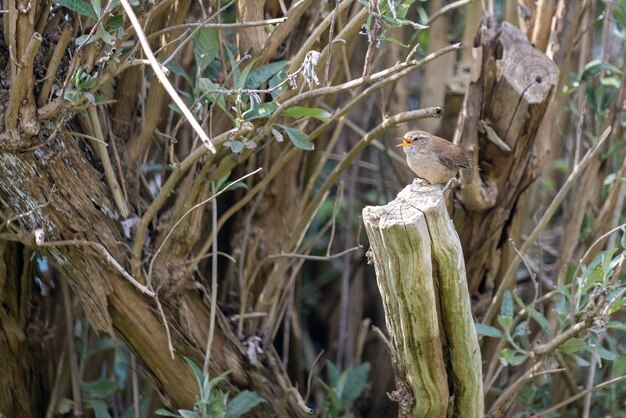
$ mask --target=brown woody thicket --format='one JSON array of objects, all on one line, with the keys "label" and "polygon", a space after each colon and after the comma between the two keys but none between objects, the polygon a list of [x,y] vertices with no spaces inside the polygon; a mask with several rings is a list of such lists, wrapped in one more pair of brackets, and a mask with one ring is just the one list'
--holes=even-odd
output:
[{"label": "brown woody thicket", "polygon": [[[369,385],[352,411],[363,416],[395,416],[397,408],[385,394],[396,389],[388,346],[369,326],[385,324],[373,270],[367,266],[359,215],[362,206],[387,202],[413,177],[393,146],[404,131],[418,126],[455,141],[477,162],[474,172],[461,176],[451,212],[463,246],[475,317],[493,324],[504,289],[532,290],[525,275],[515,276],[521,250],[545,293],[564,281],[573,262],[615,245],[615,235],[607,236],[586,253],[592,243],[623,222],[623,182],[603,183],[609,174],[624,178],[623,78],[600,122],[588,108],[584,89],[566,97],[562,88],[594,58],[624,69],[624,46],[614,34],[617,26],[610,13],[623,6],[621,0],[494,0],[414,2],[407,17],[430,26],[422,31],[410,25],[388,29],[384,34],[400,42],[369,42],[362,25],[376,23],[376,0],[367,7],[357,0],[167,0],[130,2],[140,27],[134,27],[124,1],[94,18],[76,11],[91,1],[4,0],[0,54],[0,373],[0,416],[23,417],[52,416],[65,397],[73,400],[75,411],[91,412],[81,401],[80,383],[112,373],[113,349],[88,357],[84,353],[110,334],[118,351],[125,345],[133,354],[129,367],[137,384],[113,395],[109,410],[123,411],[141,396],[152,399],[150,411],[162,405],[191,408],[198,388],[185,356],[214,376],[231,371],[220,387],[231,394],[251,389],[268,401],[254,409],[255,416],[303,417],[311,408],[323,415],[325,366],[327,359],[343,370],[370,361]],[[540,373],[533,363],[504,373],[498,366],[499,340],[487,339],[482,346],[487,406],[495,417],[521,410],[511,406],[521,385]],[[598,136],[612,127],[603,149],[613,154],[591,159],[575,184],[576,194],[559,203],[553,222],[535,227],[557,192]],[[296,74],[281,90],[242,92],[237,77],[284,59],[286,74]],[[211,142],[203,142],[166,89],[139,40],[144,35],[166,75]],[[215,58],[207,76],[196,72],[197,22],[214,29]],[[550,405],[568,398],[589,381],[589,372],[569,369],[555,380]],[[276,104],[271,116],[247,121],[242,111],[255,99]],[[320,109],[320,117],[292,118],[284,113],[295,106]],[[280,124],[309,135],[293,139]],[[211,86],[202,94],[197,80],[204,77]],[[120,27],[104,31],[114,15]],[[238,186],[226,186],[245,176]]]}]

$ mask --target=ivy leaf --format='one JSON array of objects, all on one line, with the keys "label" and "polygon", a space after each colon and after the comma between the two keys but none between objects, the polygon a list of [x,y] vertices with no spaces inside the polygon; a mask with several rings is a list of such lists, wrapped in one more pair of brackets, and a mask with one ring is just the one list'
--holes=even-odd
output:
[{"label": "ivy leaf", "polygon": [[276,124],[280,127],[287,133],[289,137],[292,142],[296,147],[301,149],[310,151],[314,149],[314,144],[310,141],[308,137],[305,133],[298,129],[286,126],[281,124]]},{"label": "ivy leaf", "polygon": [[79,14],[93,19],[94,20],[98,20],[98,16],[92,5],[82,0],[56,0],[56,3],[61,6],[65,7]]}]

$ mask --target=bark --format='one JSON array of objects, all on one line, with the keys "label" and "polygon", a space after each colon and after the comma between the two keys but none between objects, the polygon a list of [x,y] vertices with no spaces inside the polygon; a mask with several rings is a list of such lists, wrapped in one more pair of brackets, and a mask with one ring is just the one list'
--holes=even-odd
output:
[{"label": "bark", "polygon": [[[466,253],[469,287],[471,296],[487,304],[500,276],[502,253],[509,246],[508,239],[519,242],[519,236],[511,230],[515,217],[520,216],[517,205],[521,194],[539,175],[541,162],[544,156],[533,152],[534,146],[539,139],[536,133],[558,79],[558,69],[545,55],[530,45],[522,32],[505,22],[497,29],[486,16],[477,36],[474,51],[476,60],[472,69],[471,81],[459,121],[455,140],[477,163],[473,171],[461,174],[462,189],[459,194],[460,206],[456,208],[453,216]],[[487,305],[477,304],[475,313],[480,314]]]},{"label": "bark", "polygon": [[401,415],[417,417],[443,417],[448,416],[483,417],[483,402],[480,351],[472,317],[460,242],[448,215],[441,189],[434,186],[424,186],[421,180],[417,179],[399,194],[397,198],[386,206],[364,208],[363,215],[366,230],[371,244],[370,259],[375,267],[392,346],[397,389],[392,396],[400,402]]},{"label": "bark", "polygon": [[44,297],[36,287],[30,275],[30,252],[25,250],[19,243],[0,240],[0,360],[0,414],[7,417],[26,418],[44,416],[48,391],[46,383],[48,379],[44,361],[45,356],[43,348],[46,340],[46,334],[50,332],[45,324],[48,297]]}]

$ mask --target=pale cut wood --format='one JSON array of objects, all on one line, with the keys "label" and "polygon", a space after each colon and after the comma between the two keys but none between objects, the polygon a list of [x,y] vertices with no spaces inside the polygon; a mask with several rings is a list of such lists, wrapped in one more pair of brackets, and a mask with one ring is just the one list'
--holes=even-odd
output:
[{"label": "pale cut wood", "polygon": [[480,350],[472,316],[460,241],[446,209],[441,187],[425,184],[421,179],[415,179],[413,183],[400,192],[395,200],[384,206],[363,208],[363,219],[371,247],[370,260],[374,265],[385,312],[387,326],[393,350],[393,361],[398,389],[393,395],[400,403],[401,416],[424,417],[464,416],[470,417],[483,417],[483,401]]}]

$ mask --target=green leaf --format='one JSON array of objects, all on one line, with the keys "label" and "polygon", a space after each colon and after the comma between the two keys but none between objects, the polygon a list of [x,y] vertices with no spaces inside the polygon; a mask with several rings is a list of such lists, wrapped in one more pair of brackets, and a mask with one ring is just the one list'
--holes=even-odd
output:
[{"label": "green leaf", "polygon": [[267,64],[257,69],[250,74],[246,81],[245,86],[246,89],[258,89],[264,82],[268,80],[284,68],[290,61],[282,60]]},{"label": "green leaf", "polygon": [[626,323],[621,322],[617,321],[610,321],[606,323],[606,328],[616,329],[617,330],[626,331]]},{"label": "green leaf", "polygon": [[519,365],[525,361],[528,356],[520,353],[516,350],[508,348],[500,350],[500,361],[505,365],[511,365],[515,366]]},{"label": "green leaf", "polygon": [[601,346],[598,346],[595,351],[596,351],[601,358],[608,361],[614,361],[618,359],[618,357],[616,353],[612,352]]},{"label": "green leaf", "polygon": [[202,418],[196,412],[192,410],[187,410],[182,409],[178,410],[179,414],[184,418]]},{"label": "green leaf", "polygon": [[504,336],[501,331],[494,327],[487,325],[479,323],[475,324],[477,334],[496,338],[504,338]]},{"label": "green leaf", "polygon": [[223,94],[215,93],[207,93],[208,91],[215,90],[220,90],[222,86],[218,84],[214,83],[208,78],[200,78],[198,81],[198,89],[204,94],[207,94],[208,99],[212,102],[217,103],[220,108],[227,114],[229,114],[226,105],[225,99]]},{"label": "green leaf", "polygon": [[327,372],[329,377],[329,381],[332,386],[334,387],[338,385],[340,375],[339,372],[336,367],[331,361],[327,361]]},{"label": "green leaf", "polygon": [[244,148],[244,144],[240,141],[236,140],[231,140],[227,142],[227,144],[233,153],[237,154],[242,152]]},{"label": "green leaf", "polygon": [[269,118],[274,111],[275,111],[278,106],[273,102],[266,103],[262,103],[247,111],[243,115],[245,121],[250,121],[265,118]]},{"label": "green leaf", "polygon": [[189,365],[193,372],[197,382],[199,388],[201,391],[203,386],[202,384],[204,380],[203,372],[200,369],[191,359],[185,356],[184,358],[185,362]]},{"label": "green leaf", "polygon": [[528,326],[527,321],[522,321],[521,323],[517,325],[512,334],[512,337],[517,337],[526,335],[528,331]]},{"label": "green leaf", "polygon": [[596,267],[592,268],[586,268],[581,279],[580,294],[585,296],[591,288],[598,284],[602,282],[603,278],[603,273],[601,267]]},{"label": "green leaf", "polygon": [[88,402],[93,409],[95,414],[95,418],[111,418],[111,416],[108,411],[108,408],[107,403],[101,400],[89,400]]},{"label": "green leaf", "polygon": [[115,381],[107,379],[100,379],[95,381],[85,382],[81,383],[80,388],[83,396],[88,399],[105,399],[112,395],[118,387],[118,385]]},{"label": "green leaf", "polygon": [[366,385],[370,369],[370,363],[363,363],[357,367],[346,371],[342,374],[346,376],[343,383],[340,396],[341,403],[345,406],[353,402],[359,397]]},{"label": "green leaf", "polygon": [[384,40],[397,45],[404,48],[409,48],[410,45],[402,43],[401,41],[395,38],[386,36],[384,39]]},{"label": "green leaf", "polygon": [[162,416],[172,417],[176,417],[178,418],[181,416],[176,414],[175,414],[163,408],[160,408],[155,411],[155,414]]},{"label": "green leaf", "polygon": [[310,141],[308,137],[305,133],[298,129],[286,126],[281,124],[277,124],[277,126],[281,127],[288,135],[293,144],[298,148],[309,151],[314,149],[314,144]]},{"label": "green leaf", "polygon": [[579,356],[575,355],[573,355],[574,359],[575,360],[577,365],[581,367],[588,367],[590,364],[587,360]]},{"label": "green leaf", "polygon": [[598,59],[594,59],[587,63],[584,68],[580,76],[580,80],[586,80],[594,76],[602,71],[608,71],[620,75],[623,73],[618,68],[606,62],[604,62]]},{"label": "green leaf", "polygon": [[92,7],[99,19],[102,13],[102,9],[101,2],[100,0],[90,0],[91,4]]},{"label": "green leaf", "polygon": [[326,391],[326,393],[330,401],[330,406],[332,411],[339,411],[343,408],[340,401],[338,395],[333,387],[327,384],[321,380],[319,380],[320,383]]},{"label": "green leaf", "polygon": [[113,45],[115,43],[116,39],[116,38],[106,31],[102,25],[99,25],[99,28],[98,33],[100,37],[105,43],[109,45]]},{"label": "green leaf", "polygon": [[93,19],[94,20],[98,20],[98,16],[91,5],[85,1],[81,0],[56,0],[56,3],[61,6],[65,7],[79,14]]},{"label": "green leaf", "polygon": [[243,89],[246,84],[248,77],[248,75],[252,69],[257,59],[253,59],[244,69],[238,76],[235,80],[235,90],[239,90]]},{"label": "green leaf", "polygon": [[508,318],[512,318],[513,316],[513,302],[512,298],[511,293],[508,289],[504,293],[501,305],[500,314],[502,316]]},{"label": "green leaf", "polygon": [[124,25],[124,16],[122,15],[115,15],[110,18],[107,21],[105,26],[106,30],[110,31],[114,31],[120,28]]},{"label": "green leaf", "polygon": [[[168,69],[173,73],[184,78],[190,86],[193,86],[193,81],[189,74],[177,63],[173,60],[171,60],[164,66]],[[208,80],[206,79],[200,78],[199,84],[202,80]],[[158,61],[162,63],[163,59]]]},{"label": "green leaf", "polygon": [[612,367],[612,371],[611,374],[613,378],[621,376],[626,375],[626,355],[622,355],[615,361]]},{"label": "green leaf", "polygon": [[266,400],[258,395],[254,392],[250,391],[242,391],[229,402],[226,411],[225,418],[238,418],[249,411],[256,406],[262,403],[266,402]]},{"label": "green leaf", "polygon": [[572,354],[577,352],[585,348],[587,344],[584,340],[577,338],[573,338],[568,340],[559,347],[557,350],[565,354]]},{"label": "green leaf", "polygon": [[612,303],[607,311],[607,316],[609,316],[618,311],[622,310],[626,305],[626,298],[622,298],[622,299],[616,301]]},{"label": "green leaf", "polygon": [[217,29],[213,28],[202,28],[195,34],[193,39],[194,47],[194,57],[199,71],[202,72],[219,56],[219,39],[217,33]]},{"label": "green leaf", "polygon": [[552,337],[552,330],[548,321],[543,314],[534,309],[529,309],[528,311],[532,319],[533,319],[540,325],[542,329],[548,336]]},{"label": "green leaf", "polygon": [[498,322],[506,333],[509,333],[513,322],[512,318],[504,316],[498,315],[497,320]]},{"label": "green leaf", "polygon": [[296,119],[299,119],[305,117],[312,117],[319,120],[323,122],[327,122],[331,116],[331,113],[323,109],[319,108],[310,108],[299,106],[292,106],[284,111],[283,115]]},{"label": "green leaf", "polygon": [[[288,75],[285,71],[281,70],[276,74],[272,77],[270,79],[268,83],[269,87],[273,88],[281,83],[286,80]],[[272,91],[271,95],[273,99],[275,99],[280,96],[285,89],[284,84],[282,86]]]}]

